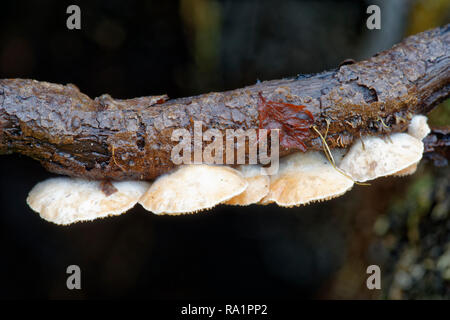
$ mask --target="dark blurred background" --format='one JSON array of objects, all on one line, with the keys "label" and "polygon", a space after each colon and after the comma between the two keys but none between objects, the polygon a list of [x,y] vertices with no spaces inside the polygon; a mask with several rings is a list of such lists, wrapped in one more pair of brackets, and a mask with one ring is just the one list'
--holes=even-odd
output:
[{"label": "dark blurred background", "polygon": [[[450,298],[450,172],[448,167],[438,168],[423,160],[417,173],[411,177],[376,180],[370,187],[358,186],[340,198],[299,208],[283,209],[274,205],[242,207],[221,206],[198,215],[175,217],[153,215],[138,207],[121,216],[63,227],[45,222],[25,204],[27,194],[35,184],[50,176],[35,161],[16,155],[0,156],[0,298],[152,298],[156,299],[237,298],[362,298],[369,299]],[[92,98],[107,92],[117,99],[167,93],[172,98],[236,88],[265,80],[321,71],[335,67],[346,58],[363,59],[391,46],[408,35],[450,22],[450,0],[330,1],[242,1],[222,0],[142,1],[44,1],[2,1],[0,25],[0,78],[28,78],[64,84],[73,83]],[[366,289],[366,267],[375,263],[382,267],[382,291]],[[80,265],[82,273],[82,291],[66,289],[66,267],[72,264]],[[381,6],[381,30],[366,29],[366,8],[370,3]],[[68,30],[66,8],[73,3],[81,7],[81,30]],[[448,100],[432,113],[431,124],[448,125],[450,116]]]}]

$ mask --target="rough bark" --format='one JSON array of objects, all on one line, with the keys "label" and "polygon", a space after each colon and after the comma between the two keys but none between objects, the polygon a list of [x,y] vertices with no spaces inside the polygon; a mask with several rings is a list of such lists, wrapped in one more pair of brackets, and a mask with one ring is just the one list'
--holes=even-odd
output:
[{"label": "rough bark", "polygon": [[[450,66],[450,24],[408,38],[391,49],[380,53],[367,60],[351,64],[345,64],[334,70],[312,75],[302,75],[292,78],[262,82],[240,89],[219,93],[214,92],[198,96],[171,100],[166,96],[154,96],[125,100],[116,100],[107,95],[92,100],[72,85],[66,86],[31,80],[13,79],[0,80],[0,154],[17,152],[38,160],[49,171],[61,174],[96,179],[139,179],[150,180],[172,169],[171,150],[177,142],[171,140],[172,130],[185,127],[192,133],[194,121],[203,121],[204,129],[215,128],[223,132],[227,129],[248,129],[265,128],[259,116],[266,106],[261,106],[261,95],[266,100],[305,106],[315,118],[302,142],[308,150],[322,149],[320,137],[310,128],[315,125],[323,134],[329,124],[327,143],[332,148],[347,146],[362,135],[382,135],[405,130],[412,115],[427,113],[437,104],[449,96]],[[289,126],[286,118],[265,119],[266,128]],[[281,143],[282,155],[298,150],[298,146]]]}]

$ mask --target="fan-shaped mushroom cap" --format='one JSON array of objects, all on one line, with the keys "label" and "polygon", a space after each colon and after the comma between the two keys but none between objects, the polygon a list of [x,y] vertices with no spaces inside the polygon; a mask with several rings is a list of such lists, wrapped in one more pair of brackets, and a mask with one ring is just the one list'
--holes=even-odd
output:
[{"label": "fan-shaped mushroom cap", "polygon": [[[428,118],[423,115],[414,115],[409,125],[408,130],[408,134],[422,141],[431,131],[427,123]],[[414,174],[416,172],[419,162],[417,162],[393,174],[395,176],[400,176],[400,177]]]},{"label": "fan-shaped mushroom cap", "polygon": [[408,130],[408,134],[418,139],[419,140],[421,140],[427,136],[431,131],[427,123],[427,117],[423,115],[414,115],[409,125]]},{"label": "fan-shaped mushroom cap", "polygon": [[28,205],[44,219],[57,224],[65,225],[81,221],[91,220],[112,215],[118,215],[124,213],[135,205],[143,194],[148,190],[150,184],[146,182],[136,181],[131,181],[111,182],[118,191],[108,196],[103,192],[100,185],[102,181],[93,181],[64,177],[52,178],[37,184],[30,192],[27,198]]},{"label": "fan-shaped mushroom cap", "polygon": [[404,133],[396,133],[391,135],[389,140],[372,136],[363,138],[363,144],[359,140],[355,142],[347,154],[343,159],[339,167],[352,177],[355,181],[362,182],[384,176],[391,175],[404,169],[416,163],[421,159],[424,147],[422,142],[408,134]]},{"label": "fan-shaped mushroom cap", "polygon": [[416,172],[418,165],[418,163],[414,163],[406,168],[399,171],[393,174],[393,176],[396,176],[401,177],[414,174]]},{"label": "fan-shaped mushroom cap", "polygon": [[154,213],[159,214],[163,213],[170,214],[175,214],[190,213],[210,208],[235,196],[243,192],[246,188],[248,184],[241,174],[236,170],[226,166],[216,166],[201,164],[203,165],[186,165],[181,167],[172,173],[159,177],[142,197],[139,202],[144,208]]},{"label": "fan-shaped mushroom cap", "polygon": [[249,184],[245,191],[229,200],[225,202],[225,204],[234,205],[241,205],[243,206],[253,204],[259,202],[262,198],[268,194],[269,190],[270,180],[268,175],[264,173],[264,168],[260,166],[256,165],[241,165],[238,169]]},{"label": "fan-shaped mushroom cap", "polygon": [[270,185],[269,194],[260,202],[263,204],[274,202],[281,206],[294,206],[308,203],[314,201],[327,200],[343,194],[353,186],[353,181],[337,170],[321,152],[311,152],[303,153],[299,152],[281,159],[278,173],[270,177]]}]

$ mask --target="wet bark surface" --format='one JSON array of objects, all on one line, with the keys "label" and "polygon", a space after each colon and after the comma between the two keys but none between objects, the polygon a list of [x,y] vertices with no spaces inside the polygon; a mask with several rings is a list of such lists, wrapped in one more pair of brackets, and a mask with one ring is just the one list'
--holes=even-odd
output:
[{"label": "wet bark surface", "polygon": [[[114,99],[107,95],[92,99],[82,93],[73,85],[66,86],[31,80],[13,79],[0,80],[0,154],[20,153],[38,160],[48,170],[55,173],[94,179],[133,179],[150,180],[176,167],[171,158],[171,150],[179,142],[171,140],[173,130],[183,128],[193,133],[195,121],[202,121],[205,129],[217,129],[225,133],[226,129],[257,129],[265,128],[259,118],[261,111],[261,95],[268,101],[297,105],[304,105],[314,118],[310,128],[314,126],[324,134],[328,127],[327,143],[332,148],[349,146],[353,141],[363,135],[383,135],[406,130],[410,118],[415,114],[425,114],[440,102],[448,97],[450,90],[450,24],[408,38],[391,49],[380,53],[366,61],[341,65],[338,69],[314,75],[300,75],[294,78],[261,82],[244,88],[220,93],[215,92],[193,97],[170,100],[165,95],[122,100]],[[322,149],[322,143],[317,133],[310,129],[302,141],[308,151]],[[281,116],[263,122],[270,123],[270,129],[283,127],[288,121]],[[281,143],[281,156],[300,149],[298,145]]]}]

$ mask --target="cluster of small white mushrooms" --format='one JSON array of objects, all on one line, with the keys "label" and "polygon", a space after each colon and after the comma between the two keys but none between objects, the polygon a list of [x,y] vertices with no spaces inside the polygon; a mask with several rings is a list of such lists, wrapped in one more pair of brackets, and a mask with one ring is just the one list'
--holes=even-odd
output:
[{"label": "cluster of small white mushrooms", "polygon": [[322,201],[337,197],[350,190],[355,182],[359,183],[390,175],[401,176],[414,173],[425,149],[421,140],[430,132],[425,115],[413,116],[407,133],[395,133],[383,138],[368,136],[356,141],[349,150],[335,149],[326,158],[325,153],[316,151],[294,153],[281,159],[278,172],[271,176],[264,174],[264,168],[257,165],[244,165],[235,169],[227,166],[205,165],[184,165],[172,172],[158,178],[152,183],[136,181],[112,182],[117,191],[109,196],[102,191],[100,186],[101,182],[64,177],[49,179],[36,185],[31,191],[27,199],[28,205],[44,219],[54,223],[64,225],[124,213],[138,203],[147,210],[156,214],[166,214],[175,215],[192,213],[211,208],[222,203],[230,205],[242,205],[275,203],[284,207],[303,205],[316,201]]}]

